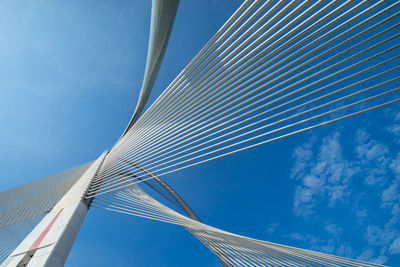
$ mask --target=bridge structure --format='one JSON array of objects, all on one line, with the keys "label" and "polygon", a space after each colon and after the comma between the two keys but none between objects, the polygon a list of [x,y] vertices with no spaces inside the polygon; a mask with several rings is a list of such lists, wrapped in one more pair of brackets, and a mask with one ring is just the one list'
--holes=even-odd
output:
[{"label": "bridge structure", "polygon": [[[179,4],[178,0],[153,0],[149,44],[145,73],[139,99],[130,122],[116,144],[93,161],[0,193],[0,266],[63,266],[87,212],[92,207],[182,226],[217,256],[223,266],[380,266],[375,264],[250,238],[221,230],[204,223],[174,189],[162,180],[162,176],[271,142],[399,102],[399,23],[400,1],[255,1],[246,0],[153,103],[143,112],[160,68]],[[156,200],[143,190],[141,186],[147,186],[173,204],[173,209]]]}]

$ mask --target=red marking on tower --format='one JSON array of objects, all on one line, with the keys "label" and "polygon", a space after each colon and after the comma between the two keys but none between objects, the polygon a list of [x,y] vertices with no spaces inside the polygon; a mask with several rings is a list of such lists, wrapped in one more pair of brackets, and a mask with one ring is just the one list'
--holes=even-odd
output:
[{"label": "red marking on tower", "polygon": [[40,235],[32,245],[29,249],[29,250],[33,250],[38,248],[40,244],[43,240],[44,238],[50,230],[53,225],[54,224],[56,220],[59,216],[63,209],[63,207],[52,220],[49,224]]}]

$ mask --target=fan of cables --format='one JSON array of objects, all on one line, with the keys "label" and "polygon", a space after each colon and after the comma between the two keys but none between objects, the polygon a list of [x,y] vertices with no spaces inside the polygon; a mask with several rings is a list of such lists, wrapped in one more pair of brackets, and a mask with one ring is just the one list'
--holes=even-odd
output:
[{"label": "fan of cables", "polygon": [[172,82],[131,128],[122,137],[111,150],[101,168],[100,174],[93,183],[88,198],[97,196],[152,179],[138,165],[156,175],[161,176],[261,145],[391,104],[399,102],[399,33],[398,28],[399,2],[385,1],[245,1],[231,17]]},{"label": "fan of cables", "polygon": [[92,163],[90,162],[53,175],[1,192],[0,197],[0,263],[4,261],[8,256],[24,239],[67,192],[79,179]]},{"label": "fan of cables", "polygon": [[224,266],[381,266],[378,265],[306,250],[254,239],[230,233],[205,224],[185,216],[167,207],[151,197],[136,185],[132,185],[116,191],[109,195],[96,197],[91,204],[94,207],[111,211],[169,223],[183,226],[194,236],[212,251],[220,260]]}]

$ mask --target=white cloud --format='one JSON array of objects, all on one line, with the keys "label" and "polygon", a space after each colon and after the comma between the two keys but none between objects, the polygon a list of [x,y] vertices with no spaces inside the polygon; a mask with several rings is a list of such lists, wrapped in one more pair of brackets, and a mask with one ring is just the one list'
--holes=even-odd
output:
[{"label": "white cloud", "polygon": [[383,229],[379,226],[376,225],[372,226],[367,226],[366,232],[365,236],[364,236],[367,241],[369,245],[374,245],[385,246],[391,243],[394,238],[395,238],[396,234],[396,230],[389,227],[383,227]]},{"label": "white cloud", "polygon": [[364,250],[361,254],[361,255],[358,256],[357,259],[363,261],[367,261],[374,257],[374,251],[370,249],[366,249],[368,250]]},{"label": "white cloud", "polygon": [[363,209],[358,209],[355,211],[355,215],[356,217],[359,221],[360,222],[366,219],[368,215],[368,210],[365,208],[361,208]]},{"label": "white cloud", "polygon": [[270,234],[274,233],[276,230],[280,225],[280,224],[276,222],[272,222],[274,223],[271,223],[267,229],[267,233]]},{"label": "white cloud", "polygon": [[313,157],[313,153],[310,148],[312,144],[308,143],[303,145],[296,148],[293,153],[294,157],[297,159],[294,166],[291,170],[291,177],[303,176],[301,175],[304,174],[306,166],[308,165],[308,161]]},{"label": "white cloud", "polygon": [[293,233],[289,235],[289,239],[290,238],[294,240],[301,241],[306,241],[311,244],[314,245],[320,242],[321,240],[316,236],[311,234],[307,234]]},{"label": "white cloud", "polygon": [[296,187],[294,201],[294,208],[297,215],[308,216],[313,213],[313,207],[319,202],[315,198],[316,196],[323,197],[328,197],[328,206],[335,206],[337,202],[345,199],[348,195],[347,190],[349,178],[357,171],[343,159],[341,146],[339,142],[340,134],[337,132],[321,140],[322,144],[319,149],[319,153],[313,158],[313,147],[311,143],[308,143],[295,149],[293,156],[295,160],[295,166],[291,173],[293,179],[302,181],[302,184]]},{"label": "white cloud", "polygon": [[298,186],[296,189],[295,193],[294,202],[294,210],[296,215],[309,216],[312,212],[313,204],[311,203],[313,199],[313,194],[315,193],[311,190],[307,188],[302,186]]},{"label": "white cloud", "polygon": [[400,136],[400,124],[395,124],[395,125],[388,127],[387,126],[387,130],[394,134],[394,135],[399,136]]},{"label": "white cloud", "polygon": [[316,190],[322,189],[325,183],[323,179],[321,177],[317,177],[313,175],[307,175],[303,180],[303,184],[308,187],[313,189]]},{"label": "white cloud", "polygon": [[351,247],[348,243],[343,243],[345,244],[341,244],[336,250],[338,254],[343,256],[346,257],[352,257],[353,251]]},{"label": "white cloud", "polygon": [[[344,127],[322,138],[313,138],[308,142],[294,149],[293,155],[294,165],[291,171],[291,177],[295,187],[293,203],[295,215],[311,224],[315,225],[329,235],[324,238],[318,238],[305,234],[293,233],[289,238],[310,244],[309,248],[327,252],[331,250],[336,254],[382,264],[386,262],[392,254],[400,254],[400,158],[397,125],[400,120],[400,112],[394,118],[392,113],[388,113],[393,122],[391,126],[375,124],[363,124],[366,128],[352,132]],[[340,213],[351,224],[340,221],[336,213]],[[344,233],[351,231],[353,236],[357,236],[357,243]],[[324,224],[315,223],[322,218],[331,222]],[[353,147],[348,145],[354,139]]]},{"label": "white cloud", "polygon": [[382,264],[386,262],[387,261],[387,257],[383,255],[381,255],[377,257],[373,256],[375,255],[373,250],[369,249],[368,249],[364,251],[363,250],[362,254],[357,257],[358,260],[365,261],[373,262],[378,264]]},{"label": "white cloud", "polygon": [[337,225],[332,223],[333,224],[329,224],[325,226],[325,230],[332,235],[336,236],[342,232],[342,228],[338,227]]},{"label": "white cloud", "polygon": [[[328,253],[334,253],[335,249],[335,244],[334,238],[331,238],[327,240],[315,235],[307,233],[300,233],[296,232],[288,235],[286,236],[289,238],[296,241],[300,241],[306,243],[310,246],[310,249],[321,252]],[[343,252],[348,251],[348,244],[343,244],[343,247],[341,248]]]},{"label": "white cloud", "polygon": [[382,201],[385,202],[390,202],[395,201],[399,198],[398,189],[398,184],[397,182],[393,182],[387,189],[382,192]]},{"label": "white cloud", "polygon": [[396,159],[395,159],[390,163],[390,167],[393,172],[396,176],[397,180],[400,180],[400,153],[399,153]]},{"label": "white cloud", "polygon": [[[386,126],[386,130],[392,134],[397,137],[400,137],[400,123],[396,123],[394,124],[387,127]],[[395,115],[394,116],[394,121],[396,122],[400,122],[400,112]],[[398,142],[400,142],[399,140]]]},{"label": "white cloud", "polygon": [[389,252],[392,254],[400,254],[400,237],[396,238],[398,239],[395,239],[389,248]]}]

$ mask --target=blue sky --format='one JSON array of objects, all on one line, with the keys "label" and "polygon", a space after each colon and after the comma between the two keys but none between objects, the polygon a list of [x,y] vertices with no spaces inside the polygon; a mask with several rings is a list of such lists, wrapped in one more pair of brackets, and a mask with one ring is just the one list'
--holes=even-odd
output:
[{"label": "blue sky", "polygon": [[[205,223],[225,230],[259,239],[366,260],[400,267],[400,107],[392,106],[387,108],[301,134],[163,177],[189,204]],[[145,65],[150,16],[150,1],[36,1],[6,0],[0,4],[0,144],[2,151],[0,158],[0,190],[7,189],[94,159],[114,143],[125,128],[133,111],[139,92]],[[132,266],[218,266],[218,260],[183,228],[154,221],[91,209],[75,243],[66,266]],[[156,98],[239,5],[240,1],[192,1],[181,1],[170,41],[150,102]]]}]

